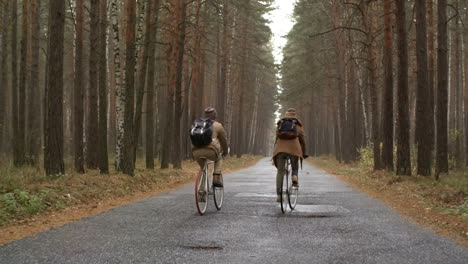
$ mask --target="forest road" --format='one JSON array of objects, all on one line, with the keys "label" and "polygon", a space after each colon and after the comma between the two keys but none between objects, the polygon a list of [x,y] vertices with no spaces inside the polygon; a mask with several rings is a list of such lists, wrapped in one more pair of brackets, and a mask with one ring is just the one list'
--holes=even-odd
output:
[{"label": "forest road", "polygon": [[415,263],[468,263],[468,249],[457,245],[454,241],[438,236],[432,231],[409,222],[381,202],[355,190],[323,171],[306,164],[300,174],[300,193],[297,209],[283,215],[275,199],[275,169],[267,157],[254,166],[225,176],[225,203],[221,211],[217,211],[210,200],[207,215],[199,216],[195,208],[193,188],[192,184],[97,215],[0,246],[0,263],[204,263]]}]

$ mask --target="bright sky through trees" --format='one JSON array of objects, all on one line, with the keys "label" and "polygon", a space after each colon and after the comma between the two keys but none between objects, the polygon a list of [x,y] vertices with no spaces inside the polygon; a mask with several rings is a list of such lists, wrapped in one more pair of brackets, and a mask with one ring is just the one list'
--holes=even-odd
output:
[{"label": "bright sky through trees", "polygon": [[291,18],[293,11],[295,0],[275,0],[275,5],[274,5],[277,9],[273,10],[268,17],[271,21],[270,26],[274,36],[272,40],[274,48],[274,54],[276,63],[281,63],[283,57],[282,54],[282,49],[286,42],[286,36],[292,27],[293,26],[293,22]]}]

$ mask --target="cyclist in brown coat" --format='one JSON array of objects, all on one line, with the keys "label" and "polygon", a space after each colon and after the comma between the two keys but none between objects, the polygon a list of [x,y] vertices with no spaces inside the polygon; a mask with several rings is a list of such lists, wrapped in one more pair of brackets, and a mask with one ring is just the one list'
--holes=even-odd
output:
[{"label": "cyclist in brown coat", "polygon": [[213,180],[213,184],[218,187],[223,187],[222,180],[221,181],[222,173],[222,158],[228,154],[228,147],[226,135],[225,131],[221,123],[215,121],[217,117],[217,113],[215,109],[211,107],[207,107],[204,112],[204,118],[208,118],[214,121],[213,126],[212,142],[207,146],[201,147],[197,147],[193,146],[192,149],[193,156],[199,165],[201,169],[203,169],[205,160],[201,158],[204,157],[215,162],[214,167]]},{"label": "cyclist in brown coat", "polygon": [[304,130],[301,121],[297,117],[295,108],[289,108],[281,119],[278,123],[278,126],[282,120],[295,120],[296,127],[297,131],[297,137],[290,139],[283,139],[279,137],[279,128],[277,128],[277,132],[274,151],[273,158],[274,163],[277,168],[276,186],[277,192],[277,202],[280,202],[280,194],[282,178],[285,170],[285,162],[288,155],[291,157],[292,174],[292,178],[293,186],[298,186],[298,167],[299,159],[301,160],[307,157],[306,152],[306,147],[304,137]]}]

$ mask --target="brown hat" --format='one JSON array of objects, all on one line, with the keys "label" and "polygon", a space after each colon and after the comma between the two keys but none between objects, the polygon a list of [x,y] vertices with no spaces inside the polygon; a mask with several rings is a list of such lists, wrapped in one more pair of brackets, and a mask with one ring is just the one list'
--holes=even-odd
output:
[{"label": "brown hat", "polygon": [[204,110],[204,114],[205,118],[208,118],[212,120],[215,120],[217,116],[217,111],[212,107],[208,107]]},{"label": "brown hat", "polygon": [[283,118],[297,118],[296,114],[296,110],[294,108],[291,108],[287,109],[287,110]]}]

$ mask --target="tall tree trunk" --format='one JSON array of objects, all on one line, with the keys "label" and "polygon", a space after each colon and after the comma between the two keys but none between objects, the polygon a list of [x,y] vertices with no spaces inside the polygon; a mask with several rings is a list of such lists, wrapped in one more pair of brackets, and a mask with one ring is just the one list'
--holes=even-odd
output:
[{"label": "tall tree trunk", "polygon": [[87,129],[86,148],[86,157],[87,167],[91,169],[98,169],[98,153],[99,149],[98,140],[98,82],[99,59],[98,57],[99,37],[99,0],[91,0],[90,15],[90,39],[89,80],[88,105],[89,109]]},{"label": "tall tree trunk", "polygon": [[228,63],[229,51],[229,45],[228,41],[229,31],[229,7],[228,0],[224,0],[222,10],[223,28],[222,45],[222,49],[220,71],[220,85],[218,91],[217,106],[218,118],[220,122],[224,124],[226,119],[225,115],[227,87],[227,81],[228,83],[227,74]]},{"label": "tall tree trunk", "polygon": [[192,90],[191,115],[191,121],[195,119],[198,113],[200,113],[201,109],[199,109],[199,101],[201,101],[200,82],[201,54],[200,41],[201,43],[200,30],[200,12],[202,4],[202,0],[197,0],[195,16],[195,23],[194,27],[195,27],[193,46],[194,47],[192,63],[192,76],[191,83]]},{"label": "tall tree trunk", "polygon": [[45,136],[44,167],[47,175],[64,174],[63,149],[63,68],[64,46],[65,5],[65,1],[61,0],[49,0],[49,19],[47,69],[47,75],[46,104]]},{"label": "tall tree trunk", "polygon": [[121,167],[123,156],[122,152],[123,148],[124,126],[125,95],[125,91],[122,80],[121,75],[121,60],[120,47],[121,43],[120,39],[119,18],[119,8],[120,0],[112,0],[111,5],[111,16],[113,37],[114,53],[114,58],[113,56],[115,71],[115,88],[117,101],[116,106],[117,128],[117,138],[115,160],[115,166],[116,170],[121,171]]},{"label": "tall tree trunk", "polygon": [[83,81],[84,77],[83,66],[83,45],[84,23],[84,0],[76,0],[76,20],[75,53],[75,67],[74,90],[74,168],[79,173],[84,173],[84,164],[83,141],[83,127],[84,115],[83,110],[84,104],[83,100],[84,96],[84,86]]},{"label": "tall tree trunk", "polygon": [[124,157],[122,165],[122,170],[125,174],[132,175],[134,174],[133,143],[134,145],[133,136],[134,108],[135,104],[134,77],[135,66],[136,36],[135,32],[136,20],[136,2],[133,0],[127,0],[125,3],[127,24],[126,25],[126,54],[125,77],[125,94],[124,96],[125,100],[124,123],[124,140],[123,151]]},{"label": "tall tree trunk", "polygon": [[6,102],[8,83],[8,65],[7,67],[8,59],[8,47],[7,43],[9,38],[8,37],[9,30],[8,27],[9,13],[8,15],[9,7],[9,1],[4,1],[0,7],[1,13],[1,18],[0,16],[2,22],[1,29],[0,66],[1,71],[0,80],[0,84],[2,88],[0,90],[0,154],[7,149],[4,145],[4,132],[9,126],[7,125],[6,106]]},{"label": "tall tree trunk", "polygon": [[435,73],[434,69],[435,65],[435,59],[436,55],[434,49],[434,43],[435,39],[434,34],[434,15],[433,0],[427,0],[427,6],[428,44],[428,96],[428,103],[429,107],[428,112],[430,116],[430,127],[428,131],[431,140],[429,148],[431,153],[433,152],[435,144],[435,95],[435,87],[434,83],[435,79]]},{"label": "tall tree trunk", "polygon": [[21,154],[20,146],[19,141],[20,141],[19,134],[18,120],[19,116],[18,111],[18,80],[17,57],[17,0],[13,0],[11,3],[11,32],[12,30],[11,39],[11,60],[12,82],[12,111],[11,109],[12,116],[13,138],[12,142],[13,154],[13,162],[15,166],[20,166]]},{"label": "tall tree trunk", "polygon": [[417,100],[416,105],[417,109],[416,116],[416,142],[418,147],[417,172],[420,175],[429,176],[431,173],[431,151],[430,147],[431,143],[431,134],[429,131],[431,128],[431,116],[429,110],[429,101],[427,97],[430,89],[428,86],[428,74],[427,51],[427,41],[426,18],[426,0],[416,0],[415,8],[416,12],[416,39],[417,75]]},{"label": "tall tree trunk", "polygon": [[31,49],[32,52],[31,57],[31,74],[29,82],[29,96],[28,129],[28,151],[31,164],[37,164],[39,158],[40,142],[40,119],[37,117],[40,112],[40,102],[39,97],[40,93],[39,80],[39,67],[40,37],[40,20],[41,0],[31,0],[31,34],[32,38]]},{"label": "tall tree trunk", "polygon": [[438,45],[437,52],[437,95],[436,116],[437,120],[436,158],[436,169],[435,171],[436,179],[438,179],[440,173],[448,173],[448,145],[447,117],[448,81],[448,60],[447,53],[448,55],[447,36],[447,0],[438,0],[437,6],[438,12],[438,28],[437,41]]},{"label": "tall tree trunk", "polygon": [[185,0],[178,0],[178,13],[179,21],[177,45],[176,69],[175,82],[175,108],[174,131],[174,140],[175,144],[174,155],[174,168],[178,169],[182,169],[181,154],[181,128],[182,106],[182,89],[183,67],[186,32],[186,13],[187,5]]},{"label": "tall tree trunk", "polygon": [[99,145],[98,150],[98,155],[99,169],[101,174],[106,174],[109,172],[108,159],[108,146],[107,135],[108,131],[107,126],[107,59],[106,55],[107,31],[107,1],[100,1],[100,6],[99,33],[100,37],[99,42],[99,79],[99,106],[98,141]]},{"label": "tall tree trunk", "polygon": [[29,0],[22,0],[22,34],[20,48],[20,54],[21,58],[20,65],[19,84],[18,113],[18,138],[17,147],[19,151],[18,160],[15,162],[19,165],[24,165],[25,161],[25,152],[26,126],[26,87],[27,75],[28,37],[28,28],[29,24],[28,20],[29,16]]},{"label": "tall tree trunk", "polygon": [[[458,13],[454,21],[455,25],[455,37],[454,56],[455,54],[454,61],[455,68],[454,71],[454,109],[455,113],[454,117],[455,133],[455,155],[456,167],[460,168],[462,164],[462,141],[461,137],[462,133],[461,119],[462,111],[461,107],[462,105],[461,98],[463,98],[462,91],[462,68],[461,53],[462,45],[461,43],[460,16]],[[459,8],[459,0],[455,2],[457,11]]]},{"label": "tall tree trunk", "polygon": [[397,154],[396,175],[411,175],[410,145],[409,142],[409,117],[408,94],[408,48],[407,41],[405,0],[396,0],[396,13],[398,48],[399,52],[398,57],[398,89],[397,93],[398,101],[397,132]]},{"label": "tall tree trunk", "polygon": [[151,20],[153,25],[149,34],[151,34],[151,42],[149,48],[148,68],[147,77],[147,83],[146,122],[146,169],[154,169],[154,106],[155,74],[155,51],[157,32],[157,25],[159,18],[159,10],[160,0],[149,0],[154,2],[153,7],[153,14]]},{"label": "tall tree trunk", "polygon": [[[133,136],[134,136],[133,141],[136,143],[139,137],[141,125],[141,121],[143,104],[143,100],[145,92],[145,85],[147,76],[147,72],[150,52],[150,45],[152,45],[152,25],[152,15],[153,9],[152,4],[152,0],[149,0],[146,6],[145,23],[145,37],[143,51],[143,55],[141,59],[141,68],[138,70],[140,71],[139,80],[137,80],[137,94],[136,107],[134,127]],[[136,163],[137,148],[138,144],[134,144],[134,160]]]},{"label": "tall tree trunk", "polygon": [[393,14],[392,9],[392,0],[384,0],[384,76],[384,94],[382,114],[383,141],[382,158],[383,166],[388,170],[394,171],[393,156],[393,137],[394,139],[393,130],[393,59],[392,50],[393,52],[392,35],[392,18]]},{"label": "tall tree trunk", "polygon": [[146,83],[148,92],[146,96],[146,169],[154,169],[154,106],[154,96],[155,84],[154,80],[155,62],[156,38],[158,30],[157,26],[159,18],[159,0],[151,0],[154,1],[153,6],[153,15],[151,19],[153,25],[151,28],[151,41],[149,49],[148,68],[147,81]]}]

